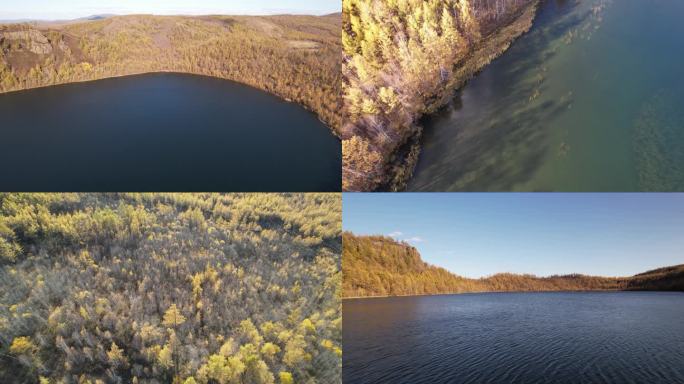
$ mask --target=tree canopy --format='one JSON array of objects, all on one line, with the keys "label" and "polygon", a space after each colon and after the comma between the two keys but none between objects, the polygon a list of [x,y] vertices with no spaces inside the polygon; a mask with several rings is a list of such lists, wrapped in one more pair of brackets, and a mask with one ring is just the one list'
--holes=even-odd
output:
[{"label": "tree canopy", "polygon": [[0,194],[0,226],[5,247],[13,251],[0,256],[0,383],[54,383],[339,383],[341,379],[341,304],[340,300],[341,204],[340,194]]},{"label": "tree canopy", "polygon": [[343,189],[348,190],[399,189],[409,178],[419,150],[417,139],[420,134],[419,119],[422,115],[444,104],[467,79],[507,48],[511,41],[531,26],[536,0],[343,0],[343,15],[342,38],[344,57],[342,66],[343,78]]}]

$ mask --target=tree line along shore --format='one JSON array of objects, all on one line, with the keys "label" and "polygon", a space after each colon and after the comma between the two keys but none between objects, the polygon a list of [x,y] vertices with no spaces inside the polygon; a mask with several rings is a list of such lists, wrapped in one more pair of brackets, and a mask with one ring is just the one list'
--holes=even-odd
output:
[{"label": "tree line along shore", "polygon": [[43,22],[0,25],[0,93],[58,84],[153,72],[178,72],[212,76],[240,82],[272,93],[284,99],[298,103],[312,111],[337,134],[340,125],[341,83],[340,33],[341,17],[340,13],[324,16],[162,16],[142,15],[114,16],[98,20],[57,23]]},{"label": "tree line along shore", "polygon": [[543,277],[506,273],[502,273],[479,279],[466,278],[450,272],[443,268],[425,263],[416,248],[404,242],[399,242],[385,236],[357,236],[346,231],[343,235],[343,247],[342,266],[344,277],[342,292],[345,298],[447,294],[477,292],[523,292],[558,291],[642,290],[684,291],[684,265],[672,266],[649,271],[629,277],[612,277],[590,276],[578,274]]},{"label": "tree line along shore", "polygon": [[368,0],[343,0],[343,124],[341,130],[343,142],[343,187],[344,191],[402,190],[412,175],[420,150],[421,129],[419,122],[421,117],[443,106],[464,83],[508,48],[512,41],[531,28],[539,0],[398,0],[390,1]]}]

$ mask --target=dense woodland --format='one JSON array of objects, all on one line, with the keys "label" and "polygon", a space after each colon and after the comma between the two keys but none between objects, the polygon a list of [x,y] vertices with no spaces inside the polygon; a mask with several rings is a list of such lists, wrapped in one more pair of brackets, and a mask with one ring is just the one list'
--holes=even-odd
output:
[{"label": "dense woodland", "polygon": [[58,24],[39,24],[0,25],[0,92],[64,83],[139,73],[165,71],[183,72],[207,75],[238,81],[267,91],[301,104],[315,112],[326,123],[336,131],[339,126],[339,110],[341,102],[340,14],[319,17],[313,16],[215,16],[195,17],[138,15],[113,17],[100,20]]},{"label": "dense woodland", "polygon": [[0,383],[181,383],[186,384],[341,383],[341,303],[340,299],[341,199],[337,194],[0,194]]},{"label": "dense woodland", "polygon": [[343,296],[350,297],[415,295],[473,292],[512,291],[571,291],[594,290],[671,290],[684,291],[684,265],[658,269],[630,277],[618,278],[588,276],[576,274],[572,275],[541,277],[505,273],[479,279],[471,279],[456,275],[442,268],[430,265],[424,262],[415,248],[404,242],[398,242],[390,238],[381,236],[356,236],[351,233],[343,233]]},{"label": "dense woodland", "polygon": [[417,122],[421,116],[443,105],[466,80],[508,48],[513,39],[529,29],[536,11],[537,0],[343,0],[343,91],[344,103],[342,135],[343,141],[343,189],[348,190],[401,189],[410,177],[419,153],[420,128]]}]

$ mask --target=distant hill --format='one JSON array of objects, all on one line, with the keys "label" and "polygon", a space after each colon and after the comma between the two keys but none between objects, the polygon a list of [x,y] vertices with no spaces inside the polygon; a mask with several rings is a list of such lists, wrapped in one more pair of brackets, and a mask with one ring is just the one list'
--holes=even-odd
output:
[{"label": "distant hill", "polygon": [[93,15],[76,19],[79,20],[87,20],[91,21],[98,20],[106,19],[107,18],[117,16],[114,14],[100,14],[98,15]]},{"label": "distant hill", "polygon": [[668,290],[677,291],[684,290],[684,265],[678,265],[676,266],[666,267],[638,274],[626,280],[625,285],[622,289],[631,290]]},{"label": "distant hill", "polygon": [[516,291],[572,291],[595,290],[684,290],[684,265],[663,268],[624,278],[601,277],[576,274],[559,276],[542,277],[504,273],[480,279],[471,279],[456,275],[442,268],[425,263],[416,249],[410,245],[385,236],[358,236],[347,232],[343,234],[343,297],[418,295],[473,292]]},{"label": "distant hill", "polygon": [[87,21],[100,20],[115,16],[118,16],[114,14],[101,14],[97,15],[92,15],[78,18],[74,19],[57,19],[53,20],[43,19],[33,19],[29,18],[19,19],[14,19],[0,20],[0,24],[6,24],[29,23],[61,23],[70,22]]},{"label": "distant hill", "polygon": [[327,124],[335,130],[339,125],[339,110],[341,90],[341,14],[335,16],[276,15],[272,16],[213,16],[95,15],[83,20],[63,22],[34,22],[22,24],[0,25],[0,93],[56,84],[99,79],[109,77],[163,71],[191,73],[224,78],[244,83],[298,103],[313,111]]}]

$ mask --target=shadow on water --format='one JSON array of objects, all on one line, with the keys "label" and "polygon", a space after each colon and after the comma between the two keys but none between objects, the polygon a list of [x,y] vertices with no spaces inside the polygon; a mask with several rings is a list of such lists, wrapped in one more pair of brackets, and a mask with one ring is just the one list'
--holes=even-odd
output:
[{"label": "shadow on water", "polygon": [[542,100],[537,98],[546,90],[544,82],[546,71],[545,64],[557,55],[559,39],[585,22],[589,14],[571,14],[577,3],[565,1],[545,2],[539,11],[532,30],[514,43],[507,53],[492,63],[460,92],[450,104],[434,115],[424,118],[422,122],[425,129],[423,138],[424,148],[417,166],[415,176],[408,186],[408,190],[510,191],[517,184],[530,180],[548,155],[549,133],[547,123],[558,117],[572,105],[572,97],[566,97],[556,100]]},{"label": "shadow on water", "polygon": [[[530,178],[544,158],[546,137],[543,123],[566,108],[555,102],[548,101],[541,105],[530,109],[517,111],[507,119],[494,121],[473,135],[464,135],[448,144],[463,147],[458,151],[453,151],[449,157],[444,157],[442,164],[434,165],[431,173],[434,183],[425,185],[429,189],[439,189],[438,182],[443,179],[456,180],[448,189],[469,190],[509,190],[522,179]],[[524,153],[524,159],[517,158]],[[459,163],[459,167],[452,166]]]}]

